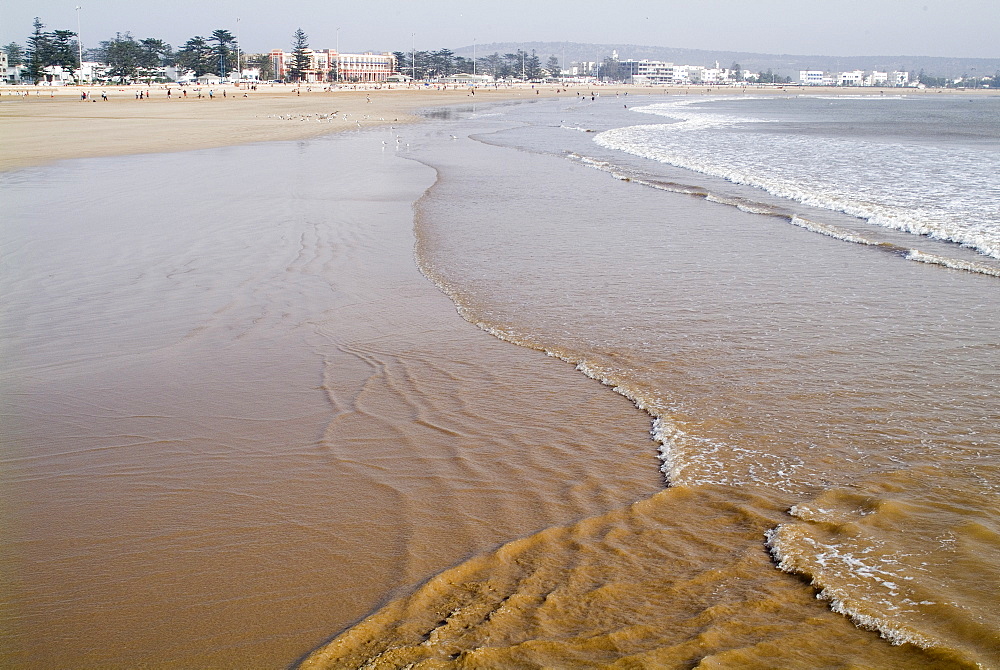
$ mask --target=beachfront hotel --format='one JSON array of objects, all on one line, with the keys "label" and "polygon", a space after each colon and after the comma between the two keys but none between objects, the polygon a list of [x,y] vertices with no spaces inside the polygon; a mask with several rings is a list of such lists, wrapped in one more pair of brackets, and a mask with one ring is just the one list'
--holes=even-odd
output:
[{"label": "beachfront hotel", "polygon": [[[305,82],[318,82],[335,81],[368,83],[373,82],[385,82],[397,69],[396,57],[390,53],[341,54],[334,50],[316,50],[308,49],[304,51],[309,59],[309,65],[303,72],[301,80]],[[270,58],[276,78],[285,80],[289,78],[294,59],[294,54],[278,49],[270,51]]]},{"label": "beachfront hotel", "polygon": [[906,87],[911,85],[908,72],[902,71],[885,72],[881,71],[866,72],[861,70],[855,70],[847,72],[831,73],[819,70],[801,70],[799,74],[799,83],[803,85],[822,86],[857,86],[866,87],[877,86]]}]

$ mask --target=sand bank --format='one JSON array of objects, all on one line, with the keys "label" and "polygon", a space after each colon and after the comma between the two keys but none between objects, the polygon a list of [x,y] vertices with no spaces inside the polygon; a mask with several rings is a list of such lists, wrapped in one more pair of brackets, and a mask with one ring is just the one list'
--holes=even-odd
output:
[{"label": "sand bank", "polygon": [[[188,88],[186,97],[179,87],[157,85],[150,87],[0,87],[0,141],[5,149],[0,157],[0,171],[45,164],[71,158],[180,151],[264,141],[298,139],[371,125],[414,122],[414,111],[425,107],[459,104],[473,99],[477,102],[597,93],[628,92],[632,95],[753,94],[927,95],[941,92],[910,89],[842,89],[819,87],[640,87],[608,85],[481,87],[474,94],[465,88],[361,88],[326,90],[321,86],[305,87],[265,84],[252,91],[232,86]],[[960,91],[964,94],[996,94],[992,91]],[[81,92],[86,91],[90,99],[81,100]]]},{"label": "sand bank", "polygon": [[[5,149],[0,157],[0,170],[10,170],[72,158],[180,151],[264,141],[299,139],[341,130],[350,130],[372,125],[414,122],[416,109],[463,103],[474,97],[466,88],[325,89],[264,84],[254,91],[228,86],[179,89],[160,85],[149,87],[0,87],[0,141]],[[527,87],[476,90],[476,102],[567,94],[564,89]],[[81,92],[86,91],[90,99],[82,100]]]}]

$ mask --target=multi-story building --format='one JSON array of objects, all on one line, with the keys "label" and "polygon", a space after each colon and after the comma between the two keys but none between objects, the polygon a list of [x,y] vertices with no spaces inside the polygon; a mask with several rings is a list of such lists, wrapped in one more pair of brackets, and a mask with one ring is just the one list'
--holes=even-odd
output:
[{"label": "multi-story building", "polygon": [[865,86],[883,86],[887,85],[888,79],[888,72],[872,71],[871,73],[864,77],[863,84]]},{"label": "multi-story building", "polygon": [[642,84],[657,85],[690,83],[689,66],[658,61],[642,60],[625,60],[620,62],[620,66],[630,77],[632,83],[642,85]]},{"label": "multi-story building", "polygon": [[[316,50],[308,49],[304,51],[308,59],[308,65],[302,72],[301,81],[308,82],[334,81],[355,82],[383,82],[397,70],[396,57],[390,53],[376,54],[372,52],[361,54],[341,54],[334,50]],[[295,56],[278,48],[269,53],[276,79],[289,79]]]},{"label": "multi-story building", "polygon": [[806,85],[849,86],[881,86],[904,87],[909,85],[909,73],[896,71],[892,72],[872,71],[866,74],[862,69],[848,72],[832,73],[826,73],[822,71],[800,71],[799,76],[800,83]]},{"label": "multi-story building", "polygon": [[862,86],[865,78],[864,71],[860,70],[855,70],[848,72],[841,72],[838,77],[837,84],[841,86]]},{"label": "multi-story building", "polygon": [[823,71],[799,71],[799,82],[804,85],[824,85],[827,83],[827,79]]},{"label": "multi-story building", "polygon": [[338,79],[342,81],[375,82],[385,81],[388,76],[396,71],[398,66],[396,58],[392,53],[375,54],[370,51],[363,54],[341,54],[336,60],[338,71]]},{"label": "multi-story building", "polygon": [[690,82],[695,84],[714,85],[728,82],[731,78],[731,71],[719,67],[717,62],[715,66],[711,68],[702,66],[688,66],[688,78]]}]

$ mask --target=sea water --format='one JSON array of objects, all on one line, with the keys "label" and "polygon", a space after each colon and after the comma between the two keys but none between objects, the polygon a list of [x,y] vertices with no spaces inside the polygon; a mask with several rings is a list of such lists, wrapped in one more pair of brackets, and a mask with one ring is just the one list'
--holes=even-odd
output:
[{"label": "sea water", "polygon": [[[1000,622],[994,588],[1000,556],[1000,469],[997,465],[1000,295],[998,280],[998,98],[641,97],[605,91],[598,94],[496,109],[468,109],[459,127],[471,140],[447,142],[441,130],[414,146],[414,157],[437,169],[439,179],[418,206],[418,257],[423,271],[455,301],[465,318],[498,337],[566,361],[645,409],[669,489],[628,509],[512,543],[496,554],[445,572],[409,599],[394,604],[316,653],[314,663],[336,666],[384,654],[400,663],[435,657],[463,662],[601,665],[626,660],[670,667],[710,661],[721,667],[862,663],[869,667],[996,667],[1000,662]],[[853,635],[825,614],[854,627]]]},{"label": "sea water", "polygon": [[600,145],[757,188],[793,202],[849,214],[875,225],[965,245],[993,258],[1000,258],[1000,231],[997,226],[1000,195],[1000,105],[995,97],[923,97],[865,96],[681,100],[638,107],[634,110],[663,118],[666,123],[612,129],[596,139]]}]

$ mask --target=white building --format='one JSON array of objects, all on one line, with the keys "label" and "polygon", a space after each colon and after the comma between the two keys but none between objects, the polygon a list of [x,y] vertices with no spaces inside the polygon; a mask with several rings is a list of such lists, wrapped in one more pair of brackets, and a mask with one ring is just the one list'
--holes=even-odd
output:
[{"label": "white building", "polygon": [[43,75],[40,83],[53,86],[61,86],[76,83],[76,75],[74,70],[57,65],[55,66],[47,66],[42,71]]},{"label": "white building", "polygon": [[865,77],[864,71],[860,70],[856,70],[848,72],[841,72],[838,77],[837,84],[840,86],[859,86],[863,85]]},{"label": "white building", "polygon": [[865,86],[886,86],[888,81],[888,72],[872,71],[871,73],[864,77],[863,84]]},{"label": "white building", "polygon": [[700,66],[688,66],[688,77],[691,83],[711,85],[726,83],[732,79],[732,71],[719,67],[717,63],[716,66],[711,68]]},{"label": "white building", "polygon": [[855,70],[850,72],[828,73],[820,71],[799,71],[799,82],[804,85],[847,86],[862,86],[866,87],[879,86],[886,86],[897,87],[909,85],[909,73],[896,71],[892,72],[872,71],[867,73],[861,70]]},{"label": "white building", "polygon": [[20,81],[20,66],[11,67],[9,64],[8,55],[4,52],[0,50],[0,76],[2,76],[2,83],[11,84],[16,83]]},{"label": "white building", "polygon": [[446,76],[439,79],[440,83],[454,84],[466,86],[487,85],[493,81],[493,77],[486,75],[476,75],[465,73],[457,73],[452,75]]},{"label": "white building", "polygon": [[804,85],[824,85],[826,82],[826,76],[824,71],[799,71],[799,82]]},{"label": "white building", "polygon": [[632,83],[639,85],[652,85],[685,84],[691,82],[690,67],[686,65],[677,65],[668,62],[644,60],[622,60],[620,65],[630,76]]},{"label": "white building", "polygon": [[570,66],[562,71],[562,76],[575,77],[589,76],[593,74],[598,62],[588,61],[571,63]]}]

